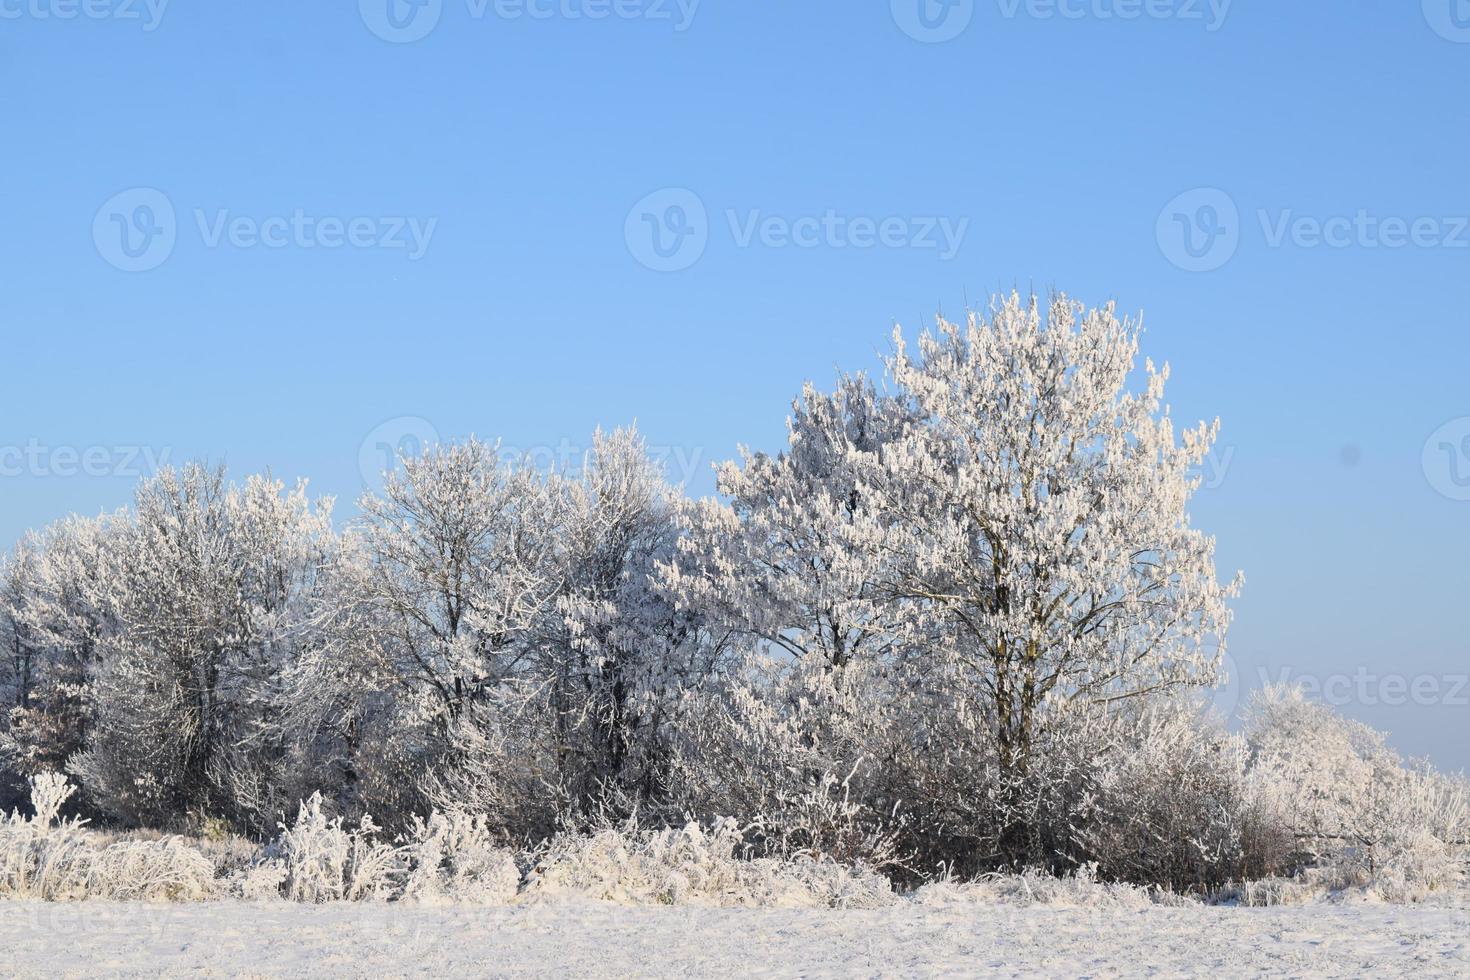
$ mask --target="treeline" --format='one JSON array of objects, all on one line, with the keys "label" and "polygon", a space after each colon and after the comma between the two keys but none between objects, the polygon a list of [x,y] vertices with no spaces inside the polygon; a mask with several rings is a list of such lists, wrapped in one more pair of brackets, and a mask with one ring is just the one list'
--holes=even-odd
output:
[{"label": "treeline", "polygon": [[913,356],[897,334],[883,390],[862,376],[843,377],[831,393],[808,387],[794,404],[786,451],[746,455],[718,469],[720,499],[690,500],[668,484],[632,429],[598,435],[578,472],[539,472],[474,439],[403,460],[339,534],[328,502],[264,476],[230,484],[223,472],[196,464],[142,481],[131,509],[94,518],[72,517],[24,539],[1,568],[0,771],[15,801],[37,773],[71,773],[83,811],[121,825],[270,835],[318,791],[339,812],[398,828],[431,811],[473,814],[508,844],[637,816],[645,826],[734,816],[759,853],[821,855],[910,878],[1029,865],[1064,870],[1095,863],[1104,876],[1191,889],[1318,866],[1380,871],[1413,860],[1453,876],[1465,823],[1462,785],[1403,765],[1375,737],[1282,692],[1262,702],[1246,735],[1230,735],[1189,706],[1184,696],[1215,681],[1236,582],[1217,581],[1212,540],[1190,525],[1187,506],[1216,427],[1176,430],[1162,402],[1166,372],[1149,365],[1136,392],[1137,328],[1110,310],[1010,296],[960,325],[941,323]]}]

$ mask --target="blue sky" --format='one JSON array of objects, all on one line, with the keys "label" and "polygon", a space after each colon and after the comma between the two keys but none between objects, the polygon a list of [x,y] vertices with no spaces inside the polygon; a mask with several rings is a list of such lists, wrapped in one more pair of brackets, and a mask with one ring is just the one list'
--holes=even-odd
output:
[{"label": "blue sky", "polygon": [[1055,288],[1145,314],[1147,354],[1172,363],[1175,415],[1224,419],[1223,440],[1194,516],[1219,537],[1222,572],[1247,571],[1231,647],[1245,688],[1282,675],[1322,683],[1347,713],[1392,730],[1396,746],[1457,768],[1470,765],[1470,632],[1466,628],[1470,495],[1470,194],[1464,176],[1470,145],[1470,1],[999,0],[741,3],[724,0],[431,0],[421,8],[380,0],[235,5],[123,0],[0,0],[0,334],[0,535],[128,502],[133,470],[158,457],[225,459],[236,474],[265,469],[350,501],[378,444],[415,434],[499,436],[519,448],[581,446],[594,427],[636,421],[699,493],[712,488],[707,465],[746,444],[778,448],[790,399],[803,381],[876,365],[894,321],[913,331],[998,289]]}]

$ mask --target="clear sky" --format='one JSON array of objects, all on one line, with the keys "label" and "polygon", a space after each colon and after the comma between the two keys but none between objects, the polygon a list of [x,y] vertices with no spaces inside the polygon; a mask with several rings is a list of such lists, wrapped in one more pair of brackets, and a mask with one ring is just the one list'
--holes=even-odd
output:
[{"label": "clear sky", "polygon": [[149,460],[226,459],[235,475],[267,468],[349,502],[381,445],[409,436],[499,436],[516,448],[583,446],[594,426],[637,422],[697,493],[712,489],[707,465],[745,444],[778,449],[790,400],[804,380],[829,381],[837,369],[874,368],[895,321],[911,332],[999,289],[1055,288],[1146,315],[1146,353],[1173,366],[1170,400],[1180,418],[1222,417],[1223,440],[1195,519],[1219,537],[1222,574],[1248,573],[1231,641],[1240,684],[1284,676],[1319,684],[1351,715],[1392,730],[1396,746],[1455,768],[1470,766],[1470,470],[1470,100],[1470,3],[1465,0],[922,0],[701,0],[344,0],[231,4],[150,0],[0,0],[0,538],[67,514],[122,506]]}]

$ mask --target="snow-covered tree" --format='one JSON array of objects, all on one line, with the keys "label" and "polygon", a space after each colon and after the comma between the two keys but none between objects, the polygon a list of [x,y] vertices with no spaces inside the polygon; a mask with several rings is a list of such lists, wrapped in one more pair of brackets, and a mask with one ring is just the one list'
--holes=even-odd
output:
[{"label": "snow-covered tree", "polygon": [[[1166,373],[1147,363],[1141,392],[1130,391],[1139,331],[1108,308],[1090,311],[1060,296],[1047,309],[1013,294],[960,325],[944,322],[920,339],[916,358],[898,333],[885,395],[859,378],[844,379],[831,397],[807,389],[792,418],[788,451],[775,458],[751,454],[719,475],[730,506],[706,502],[697,511],[684,552],[665,577],[689,601],[759,637],[759,655],[786,654],[795,675],[817,666],[817,676],[746,691],[752,698],[786,697],[788,715],[807,714],[813,726],[792,734],[790,758],[777,765],[812,782],[832,777],[789,760],[870,769],[862,794],[871,808],[904,808],[946,842],[938,847],[1021,858],[1035,845],[1024,786],[1050,705],[1073,701],[1098,705],[1212,682],[1238,582],[1222,586],[1215,577],[1213,540],[1191,527],[1187,507],[1216,430],[1206,424],[1177,433],[1162,400]],[[853,726],[841,724],[847,711],[866,712]]]},{"label": "snow-covered tree", "polygon": [[302,635],[318,568],[333,548],[329,501],[312,506],[302,485],[288,494],[281,483],[253,476],[240,486],[227,485],[222,472],[195,464],[178,471],[166,469],[139,486],[131,519],[119,542],[119,557],[109,589],[116,625],[99,637],[91,681],[96,713],[87,747],[69,762],[97,803],[126,822],[172,823],[184,816],[222,816],[244,825],[266,826],[286,803],[274,793],[282,749],[266,736],[281,708],[276,681],[309,638]]},{"label": "snow-covered tree", "polygon": [[462,444],[430,447],[387,475],[381,493],[365,495],[359,502],[361,517],[348,528],[318,611],[320,644],[290,672],[291,727],[295,740],[339,776],[345,796],[377,801],[377,807],[404,816],[421,801],[420,785],[449,749],[448,731],[467,706],[487,691],[512,681],[526,668],[526,630],[552,605],[561,583],[559,555],[562,506],[533,470],[504,462],[497,446],[472,439]]},{"label": "snow-covered tree", "polygon": [[659,564],[673,556],[683,504],[634,428],[595,434],[579,479],[566,483],[565,588],[540,643],[549,656],[542,665],[552,682],[561,736],[578,745],[584,796],[593,792],[593,785],[657,797],[667,761],[669,733],[681,694],[704,686],[720,648],[701,642],[698,614],[671,603],[654,581]]},{"label": "snow-covered tree", "polygon": [[90,732],[95,704],[91,683],[101,639],[117,628],[116,590],[127,524],[121,514],[92,518],[71,517],[25,538],[0,570],[0,642],[4,642],[8,677],[4,687],[6,715],[0,719],[0,764],[25,779],[47,771],[60,771],[73,754],[83,747]]},{"label": "snow-covered tree", "polygon": [[740,656],[715,695],[703,695],[679,769],[688,806],[702,813],[735,813],[768,829],[772,846],[882,861],[892,856],[887,828],[895,804],[884,767],[892,761],[896,711],[905,697],[893,673],[906,603],[879,590],[881,566],[859,541],[874,518],[852,467],[901,432],[906,410],[896,399],[880,397],[866,377],[849,376],[829,395],[808,384],[793,405],[786,448],[776,456],[742,450],[742,459],[717,469],[718,488],[728,501],[704,500],[687,507],[678,554],[660,568],[660,585],[684,607],[697,610],[707,633],[731,637]]},{"label": "snow-covered tree", "polygon": [[671,749],[686,693],[703,686],[722,650],[701,631],[697,614],[670,601],[654,584],[656,567],[673,556],[682,502],[651,458],[642,438],[631,428],[596,435],[579,474],[543,474],[541,492],[559,518],[556,552],[548,555],[541,580],[555,585],[552,596],[507,636],[507,647],[516,651],[514,669],[501,672],[494,685],[479,685],[452,729],[453,753],[434,785],[435,799],[443,804],[539,814],[526,820],[542,828],[556,819],[599,811],[621,811],[665,796]]},{"label": "snow-covered tree", "polygon": [[895,400],[879,397],[870,382],[859,376],[842,379],[836,392],[828,395],[807,384],[788,424],[788,449],[775,456],[742,450],[742,463],[728,462],[718,469],[718,489],[730,502],[702,501],[691,509],[679,559],[666,566],[663,581],[686,604],[698,607],[798,661],[838,672],[861,657],[879,658],[891,651],[894,635],[886,618],[894,613],[891,598],[877,589],[878,565],[857,538],[875,519],[868,498],[859,491],[854,465],[899,435],[903,409]]},{"label": "snow-covered tree", "polygon": [[913,605],[904,638],[914,669],[952,697],[952,709],[963,724],[976,726],[992,738],[1003,772],[1023,776],[1048,698],[1105,702],[1213,682],[1229,619],[1227,601],[1239,586],[1217,582],[1213,539],[1191,526],[1187,507],[1218,425],[1176,430],[1162,400],[1167,372],[1146,361],[1142,391],[1128,390],[1137,355],[1138,327],[1116,317],[1111,306],[1091,311],[1059,295],[1046,310],[1014,294],[960,325],[940,321],[937,333],[920,336],[917,359],[896,332],[896,351],[888,363],[895,392],[913,418],[900,435],[851,461],[869,518],[854,537],[881,576],[880,590]]}]

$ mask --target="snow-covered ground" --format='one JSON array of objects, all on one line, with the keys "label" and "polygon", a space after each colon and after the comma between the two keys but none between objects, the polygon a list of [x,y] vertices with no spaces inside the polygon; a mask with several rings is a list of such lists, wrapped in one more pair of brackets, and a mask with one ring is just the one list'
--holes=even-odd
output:
[{"label": "snow-covered ground", "polygon": [[876,912],[761,909],[656,908],[577,903],[490,908],[452,907],[431,908],[363,903],[325,905],[217,903],[166,905],[0,901],[0,972],[21,977],[126,976],[524,976],[932,976],[936,975],[1107,976],[1121,975],[1470,976],[1470,908],[1425,908],[1362,903],[1284,908],[1158,907],[1139,909],[987,905],[970,902],[930,905],[905,902]]}]

